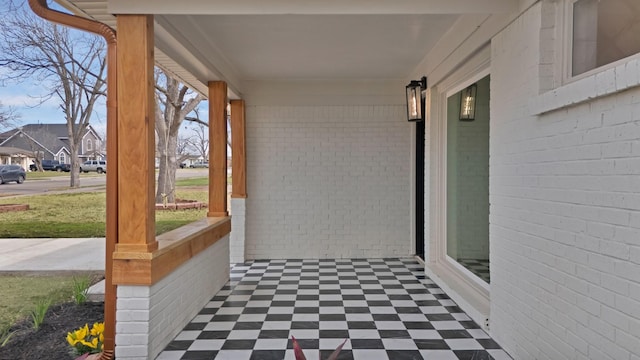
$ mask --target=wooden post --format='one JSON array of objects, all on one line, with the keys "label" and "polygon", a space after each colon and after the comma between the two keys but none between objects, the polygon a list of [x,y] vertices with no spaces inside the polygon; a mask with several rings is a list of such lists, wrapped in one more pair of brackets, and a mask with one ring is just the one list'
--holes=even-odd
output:
[{"label": "wooden post", "polygon": [[109,166],[117,166],[119,177],[118,208],[118,242],[116,252],[128,252],[147,253],[156,250],[158,246],[155,237],[155,201],[154,197],[155,179],[154,163],[155,153],[154,120],[154,64],[153,15],[117,15],[117,32],[118,49],[117,53],[118,109],[118,154],[117,163]]},{"label": "wooden post", "polygon": [[232,168],[232,198],[246,198],[246,162],[245,139],[245,104],[243,100],[231,100],[231,126]]},{"label": "wooden post", "polygon": [[209,93],[209,137],[210,141],[209,150],[209,206],[208,217],[223,217],[228,216],[227,205],[227,125],[226,117],[227,99],[227,84],[222,81],[213,81],[208,83]]}]

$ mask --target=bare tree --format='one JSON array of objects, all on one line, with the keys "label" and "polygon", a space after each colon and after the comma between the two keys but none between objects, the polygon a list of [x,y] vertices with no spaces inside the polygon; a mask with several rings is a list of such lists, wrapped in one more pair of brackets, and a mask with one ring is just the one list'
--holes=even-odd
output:
[{"label": "bare tree", "polygon": [[189,113],[195,110],[204,97],[199,94],[195,94],[185,85],[181,83],[162,69],[157,69],[156,74],[156,92],[155,96],[156,104],[155,118],[157,141],[157,151],[159,159],[159,168],[157,184],[156,203],[175,202],[175,186],[176,170],[178,166],[178,135],[181,125]]},{"label": "bare tree", "polygon": [[177,141],[176,156],[177,154],[177,162],[180,164],[187,160],[190,156],[189,152],[190,146],[189,138],[188,138],[184,136],[178,136]]},{"label": "bare tree", "polygon": [[17,113],[11,108],[7,108],[3,106],[1,102],[0,103],[0,131],[7,129],[13,126],[14,125],[14,121],[18,119],[19,117]]},{"label": "bare tree", "polygon": [[193,136],[189,137],[189,142],[190,148],[202,157],[203,161],[208,161],[209,149],[208,126],[199,122],[193,129]]},{"label": "bare tree", "polygon": [[36,78],[47,92],[41,97],[43,102],[51,98],[57,99],[66,121],[71,155],[71,187],[79,187],[79,162],[78,153],[82,138],[85,133],[98,98],[105,95],[105,45],[101,39],[96,36],[52,24],[37,17],[22,6],[13,6],[3,14],[3,20],[0,24],[0,66],[10,70],[3,80],[23,81],[29,78]]}]

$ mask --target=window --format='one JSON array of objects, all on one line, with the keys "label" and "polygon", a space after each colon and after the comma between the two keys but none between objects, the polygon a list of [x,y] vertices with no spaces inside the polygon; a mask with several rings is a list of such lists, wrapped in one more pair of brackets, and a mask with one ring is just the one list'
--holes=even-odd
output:
[{"label": "window", "polygon": [[65,155],[66,154],[62,153],[59,155],[59,159],[58,159],[61,164],[62,164],[66,163],[65,159]]},{"label": "window", "polygon": [[92,145],[92,141],[91,139],[87,139],[87,143],[86,141],[87,147],[87,151],[91,151],[93,150]]},{"label": "window", "polygon": [[640,52],[640,1],[636,0],[571,0],[569,11],[570,17],[571,45],[570,76],[576,76],[636,54]]}]

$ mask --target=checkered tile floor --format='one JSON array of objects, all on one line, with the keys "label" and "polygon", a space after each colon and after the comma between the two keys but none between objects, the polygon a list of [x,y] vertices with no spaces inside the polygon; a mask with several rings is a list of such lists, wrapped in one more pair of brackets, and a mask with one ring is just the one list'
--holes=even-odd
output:
[{"label": "checkered tile floor", "polygon": [[165,349],[157,358],[162,360],[183,359],[281,360],[294,358],[290,337],[296,336],[308,360],[325,359],[344,339],[348,340],[338,359],[394,360],[411,359],[493,359],[502,360],[511,358],[439,288],[429,279],[425,277],[420,265],[412,259],[340,259],[336,260],[278,260],[256,261],[232,267],[230,283],[221,290]]},{"label": "checkered tile floor", "polygon": [[463,266],[486,282],[490,284],[490,277],[489,260],[467,259],[458,259],[458,262]]}]

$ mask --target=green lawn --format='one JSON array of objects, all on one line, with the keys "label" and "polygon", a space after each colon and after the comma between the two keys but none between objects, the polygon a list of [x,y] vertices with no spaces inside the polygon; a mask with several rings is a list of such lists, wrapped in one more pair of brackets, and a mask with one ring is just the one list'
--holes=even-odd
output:
[{"label": "green lawn", "polygon": [[[104,190],[99,192],[41,195],[16,198],[0,198],[0,204],[16,203],[29,204],[31,210],[16,212],[0,213],[0,238],[86,237],[105,237],[106,198]],[[206,209],[191,210],[156,211],[156,234],[163,233],[199,219],[206,216]],[[197,200],[206,202],[208,198],[208,192],[206,188],[199,190],[188,189],[182,190],[178,187],[177,198]]]},{"label": "green lawn", "polygon": [[2,330],[12,325],[15,321],[28,315],[30,311],[34,309],[37,302],[41,299],[50,299],[53,304],[59,303],[70,300],[73,294],[72,289],[73,277],[69,276],[48,276],[0,275],[0,289],[2,289],[2,295],[0,298],[0,335]]}]

